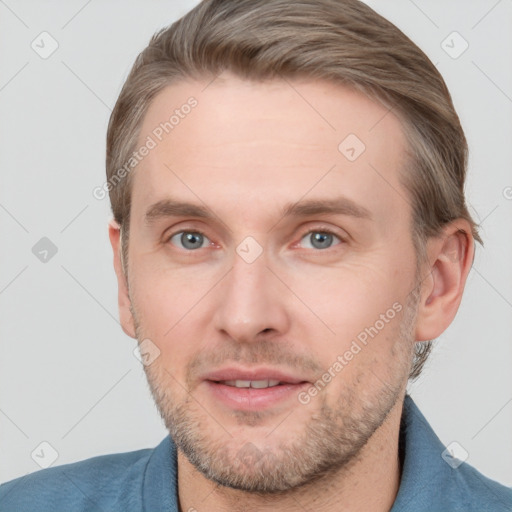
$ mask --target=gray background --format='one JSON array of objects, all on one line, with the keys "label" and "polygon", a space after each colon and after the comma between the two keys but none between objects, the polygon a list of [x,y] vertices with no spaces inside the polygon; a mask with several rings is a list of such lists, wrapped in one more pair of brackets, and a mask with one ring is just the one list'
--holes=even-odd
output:
[{"label": "gray background", "polygon": [[[26,1],[0,0],[0,235],[0,482],[41,469],[39,464],[52,463],[52,449],[39,443],[47,441],[58,454],[54,466],[99,455],[155,446],[167,434],[150,396],[143,370],[133,351],[137,343],[123,333],[118,322],[116,285],[106,227],[110,217],[108,199],[100,201],[91,196],[93,188],[104,183],[105,134],[110,111],[136,55],[143,49],[152,34],[186,12],[196,1]],[[430,57],[445,78],[469,140],[470,160],[467,194],[475,218],[481,222],[485,249],[479,247],[460,310],[451,327],[441,336],[424,374],[409,390],[445,445],[457,441],[469,454],[468,462],[493,479],[512,486],[512,308],[511,233],[512,207],[512,66],[512,0],[396,0],[367,2],[411,37]],[[60,46],[48,59],[42,59],[30,46],[42,31],[48,31]],[[446,53],[441,43],[456,30],[470,45],[456,60]],[[48,237],[59,251],[44,264],[31,251],[42,237]]]}]

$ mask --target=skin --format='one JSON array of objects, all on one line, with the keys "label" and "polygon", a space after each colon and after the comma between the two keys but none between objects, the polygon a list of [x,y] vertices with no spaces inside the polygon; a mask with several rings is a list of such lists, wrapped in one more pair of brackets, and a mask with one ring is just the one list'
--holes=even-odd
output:
[{"label": "skin", "polygon": [[[120,318],[125,333],[141,341],[148,338],[161,353],[145,370],[159,411],[178,446],[178,491],[181,510],[252,510],[389,511],[399,489],[398,433],[403,401],[415,342],[437,338],[449,325],[457,312],[473,258],[474,245],[469,224],[461,218],[446,226],[441,236],[428,240],[428,264],[418,270],[411,235],[412,210],[397,174],[408,150],[398,117],[358,92],[327,82],[309,80],[248,82],[226,72],[214,81],[188,81],[170,85],[154,99],[145,117],[139,139],[141,145],[156,127],[193,95],[199,103],[138,165],[134,172],[127,277],[121,265],[119,227],[112,220],[109,229],[119,287]],[[397,303],[402,309],[305,405],[294,395],[262,410],[243,410],[228,406],[212,394],[202,376],[227,364],[248,368],[262,367],[282,370],[312,384],[348,349],[355,338]],[[330,199],[341,194],[370,211],[371,220],[339,214],[314,214],[303,217],[282,217],[283,205],[307,199]],[[158,218],[149,226],[144,218],[151,204],[169,197],[208,207],[215,217],[210,220],[189,216]],[[337,148],[348,134],[356,134],[367,148],[355,161],[349,161]],[[235,251],[249,235],[259,243],[262,253],[250,264]],[[186,248],[180,235],[182,231],[204,233],[197,249]],[[315,246],[309,230],[322,233],[327,229],[335,234],[326,248]],[[197,469],[202,462],[210,471]]]}]

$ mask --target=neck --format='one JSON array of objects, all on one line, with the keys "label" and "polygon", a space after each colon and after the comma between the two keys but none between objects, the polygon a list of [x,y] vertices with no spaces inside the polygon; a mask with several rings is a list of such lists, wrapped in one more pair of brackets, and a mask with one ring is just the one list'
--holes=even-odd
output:
[{"label": "neck", "polygon": [[178,449],[178,493],[181,512],[212,510],[220,512],[259,512],[280,510],[284,512],[314,510],[318,512],[361,512],[369,510],[376,512],[390,512],[400,486],[401,470],[398,447],[400,422],[402,411],[402,400],[399,400],[384,422],[350,464],[301,487],[280,493],[268,495],[255,494],[223,487],[209,480],[196,470]]}]

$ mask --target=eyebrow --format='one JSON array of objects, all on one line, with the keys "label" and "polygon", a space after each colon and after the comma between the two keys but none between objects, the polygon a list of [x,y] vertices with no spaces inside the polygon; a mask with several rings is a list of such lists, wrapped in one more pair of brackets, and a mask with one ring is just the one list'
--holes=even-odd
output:
[{"label": "eyebrow", "polygon": [[[372,213],[365,207],[344,196],[330,199],[317,199],[305,200],[294,203],[289,203],[284,206],[281,212],[281,218],[294,217],[301,217],[324,214],[335,214],[349,216],[365,220],[372,220]],[[168,198],[159,201],[150,206],[146,211],[144,219],[146,225],[150,226],[159,220],[172,217],[192,217],[208,219],[218,218],[209,208],[199,205],[191,203],[179,201],[172,198]]]}]

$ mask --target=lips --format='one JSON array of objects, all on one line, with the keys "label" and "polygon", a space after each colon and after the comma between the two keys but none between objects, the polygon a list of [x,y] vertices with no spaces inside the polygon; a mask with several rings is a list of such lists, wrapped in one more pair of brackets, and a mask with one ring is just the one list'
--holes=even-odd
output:
[{"label": "lips", "polygon": [[[270,368],[263,368],[247,369],[230,367],[207,373],[202,378],[209,381],[227,383],[230,385],[235,382],[248,383],[266,382],[272,382],[276,381],[280,384],[297,384],[306,381],[303,378],[274,369]],[[236,387],[252,387],[254,386],[242,385]]]},{"label": "lips", "polygon": [[[232,368],[225,368],[208,373],[202,377],[205,380],[209,380],[215,382],[221,382],[229,386],[233,386],[245,388],[251,387],[255,388],[262,387],[274,386],[278,384],[297,384],[307,381],[303,378],[271,368],[256,368],[252,369]],[[266,381],[268,385],[263,385]]]},{"label": "lips", "polygon": [[247,369],[230,367],[211,372],[203,376],[203,381],[214,401],[222,404],[233,410],[259,410],[266,409],[293,398],[306,386],[310,385],[309,382],[295,375],[270,368]]}]

